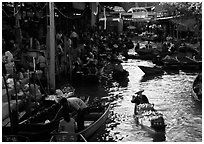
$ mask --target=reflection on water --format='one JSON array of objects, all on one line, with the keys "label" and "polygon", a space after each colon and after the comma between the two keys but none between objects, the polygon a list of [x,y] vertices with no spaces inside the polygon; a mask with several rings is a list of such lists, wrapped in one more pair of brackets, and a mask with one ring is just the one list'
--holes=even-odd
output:
[{"label": "reflection on water", "polygon": [[[105,90],[99,87],[92,90],[88,90],[90,95],[101,97],[107,97],[107,100],[111,102],[113,107],[109,118],[106,123],[91,139],[91,141],[110,141],[118,142],[116,141],[127,142],[149,142],[156,141],[179,142],[202,142],[202,105],[194,100],[191,95],[191,87],[197,73],[184,72],[180,71],[175,73],[172,72],[157,76],[144,76],[144,73],[139,69],[138,65],[150,65],[151,63],[147,61],[133,60],[127,60],[129,61],[123,64],[124,68],[129,72],[128,80],[113,84],[111,88]],[[159,133],[154,133],[137,124],[133,116],[134,112],[134,105],[131,101],[132,95],[136,92],[141,89],[145,89],[144,93],[149,99],[150,103],[154,103],[156,109],[163,113],[165,121],[167,125],[165,134]],[[84,94],[85,88],[80,90],[81,94]]]}]

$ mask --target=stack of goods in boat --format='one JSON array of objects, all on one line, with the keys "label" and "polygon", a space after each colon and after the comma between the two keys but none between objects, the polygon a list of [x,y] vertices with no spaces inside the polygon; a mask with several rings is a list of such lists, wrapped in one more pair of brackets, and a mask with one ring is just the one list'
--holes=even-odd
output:
[{"label": "stack of goods in boat", "polygon": [[145,103],[144,104],[140,104],[136,106],[136,119],[137,119],[139,124],[146,126],[153,129],[157,132],[165,131],[165,126],[166,126],[164,122],[163,115],[164,114],[160,113],[154,109],[154,105],[153,104]]}]

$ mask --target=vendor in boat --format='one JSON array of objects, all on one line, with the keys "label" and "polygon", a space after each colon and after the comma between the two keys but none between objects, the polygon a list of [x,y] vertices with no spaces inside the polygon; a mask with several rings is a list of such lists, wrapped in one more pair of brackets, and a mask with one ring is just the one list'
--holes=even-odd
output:
[{"label": "vendor in boat", "polygon": [[149,103],[149,101],[146,95],[142,94],[144,91],[145,90],[142,90],[136,93],[137,94],[140,101],[140,104]]},{"label": "vendor in boat", "polygon": [[68,107],[63,107],[62,110],[62,115],[63,119],[61,121],[60,119],[58,130],[58,132],[63,132],[74,133],[78,130],[77,129],[76,121],[72,118],[70,116]]},{"label": "vendor in boat", "polygon": [[[58,89],[59,90],[56,90],[57,95],[59,104],[62,106],[60,110],[57,113],[54,119],[52,120],[56,120],[62,117],[63,111],[62,109],[65,108],[70,110],[66,112],[68,113],[66,114],[72,113],[72,114],[74,117],[77,113],[77,117],[76,119],[79,132],[80,131],[84,129],[84,116],[87,112],[87,105],[79,98],[73,95],[68,97],[68,98],[62,96],[64,95],[62,91]],[[61,99],[60,97],[61,95]]]},{"label": "vendor in boat", "polygon": [[69,98],[63,98],[60,100],[60,104],[64,107],[68,106],[68,109],[69,107],[71,113],[74,114],[72,113],[77,113],[77,118],[76,118],[78,129],[78,131],[80,131],[84,129],[84,116],[87,112],[87,105],[79,98],[75,97],[71,97]]},{"label": "vendor in boat", "polygon": [[146,95],[141,94],[145,91],[143,90],[137,92],[134,94],[137,94],[137,96],[133,96],[133,97],[131,101],[133,103],[135,103],[135,108],[134,112],[137,116],[137,105],[147,103],[149,103],[149,101],[147,97],[146,96]]}]

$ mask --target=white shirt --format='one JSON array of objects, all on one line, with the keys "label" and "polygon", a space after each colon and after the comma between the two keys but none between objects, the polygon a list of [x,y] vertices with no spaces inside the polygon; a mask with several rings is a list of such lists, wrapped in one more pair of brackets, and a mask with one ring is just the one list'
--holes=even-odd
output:
[{"label": "white shirt", "polygon": [[71,117],[69,122],[68,122],[63,119],[60,121],[59,126],[59,131],[62,132],[64,131],[65,132],[71,133],[75,133],[76,127],[76,123],[74,119],[72,118]]},{"label": "white shirt", "polygon": [[72,106],[76,109],[74,110],[78,110],[81,109],[81,110],[87,107],[87,106],[80,98],[74,97],[70,97],[72,98],[67,98],[67,100],[70,104]]}]

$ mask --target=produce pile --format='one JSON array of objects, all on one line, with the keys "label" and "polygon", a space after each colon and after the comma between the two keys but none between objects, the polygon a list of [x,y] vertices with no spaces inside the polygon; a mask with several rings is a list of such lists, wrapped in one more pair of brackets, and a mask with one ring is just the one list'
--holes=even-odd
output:
[{"label": "produce pile", "polygon": [[163,115],[164,114],[160,113],[154,109],[154,104],[150,104],[146,103],[147,104],[139,104],[137,107],[137,113],[139,118],[142,119],[143,123],[145,121],[147,122],[148,120],[151,124],[151,126],[156,125],[164,125]]}]

